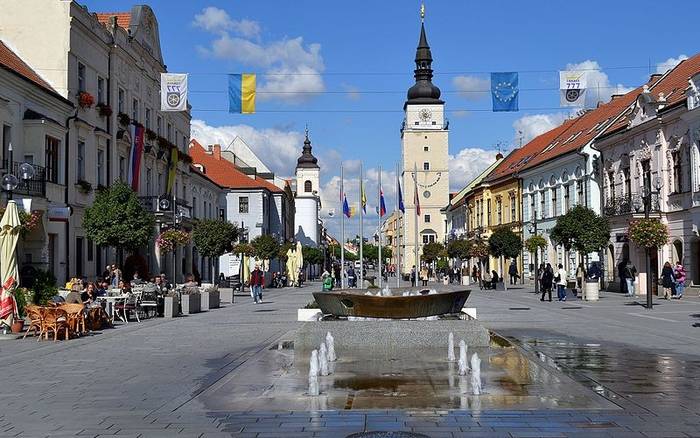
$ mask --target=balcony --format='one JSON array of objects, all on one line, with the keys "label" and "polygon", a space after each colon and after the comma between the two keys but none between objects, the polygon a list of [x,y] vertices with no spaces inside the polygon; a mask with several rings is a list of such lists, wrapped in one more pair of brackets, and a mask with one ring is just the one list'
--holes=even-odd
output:
[{"label": "balcony", "polygon": [[[23,180],[20,178],[19,186],[12,192],[16,194],[23,194],[28,196],[45,197],[46,193],[46,167],[31,164],[35,170],[34,177],[28,180]],[[13,174],[19,178],[20,174],[19,167],[22,163],[14,161],[8,166],[9,160],[6,159],[2,161],[3,175],[9,173]]]},{"label": "balcony", "polygon": [[[603,215],[608,217],[617,216],[628,214],[640,213],[644,213],[644,204],[642,196],[639,194],[633,194],[630,196],[619,196],[611,197],[606,199],[603,208]],[[660,203],[658,194],[651,194],[651,204],[650,213],[660,212]],[[635,209],[635,204],[639,206],[639,210]]]}]

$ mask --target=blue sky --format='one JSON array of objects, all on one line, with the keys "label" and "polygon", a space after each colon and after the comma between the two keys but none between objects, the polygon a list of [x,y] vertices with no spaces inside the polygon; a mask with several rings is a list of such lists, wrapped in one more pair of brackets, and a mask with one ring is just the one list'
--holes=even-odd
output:
[{"label": "blue sky", "polygon": [[[367,168],[393,168],[400,152],[400,128],[406,89],[413,83],[413,59],[419,35],[419,0],[333,2],[313,0],[287,1],[201,1],[179,2],[156,0],[149,3],[158,17],[162,48],[169,71],[190,73],[190,100],[203,142],[222,141],[229,135],[242,135],[280,175],[291,173],[304,128],[308,122],[315,153],[321,160],[327,205],[334,201],[340,160],[346,161],[350,178],[354,175],[361,159]],[[426,1],[426,28],[434,59],[435,82],[442,90],[450,120],[451,186],[456,190],[488,165],[499,141],[504,151],[560,122],[567,112],[559,109],[558,72],[570,64],[602,70],[593,76],[599,88],[588,97],[607,99],[611,93],[641,84],[667,60],[697,53],[697,35],[686,12],[697,9],[693,1],[674,1],[672,9],[657,1],[591,1],[575,3],[573,8],[552,1]],[[257,72],[259,90],[279,93],[258,95],[257,115],[236,115],[226,113],[226,72]],[[520,71],[520,113],[491,113],[489,94],[474,93],[488,86],[489,71]],[[84,0],[91,11],[124,11],[134,4],[123,0]],[[264,77],[268,72],[281,72],[292,75]]]}]

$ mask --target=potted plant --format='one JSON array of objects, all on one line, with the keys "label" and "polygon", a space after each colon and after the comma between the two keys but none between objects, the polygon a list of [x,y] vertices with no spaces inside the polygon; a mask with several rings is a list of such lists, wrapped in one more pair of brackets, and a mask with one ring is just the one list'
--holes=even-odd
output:
[{"label": "potted plant", "polygon": [[92,186],[90,182],[81,179],[77,181],[76,186],[78,187],[79,191],[85,194],[89,194],[92,190]]},{"label": "potted plant", "polygon": [[118,120],[120,125],[124,127],[127,127],[131,122],[130,116],[127,114],[119,112],[118,116]]},{"label": "potted plant", "polygon": [[190,240],[190,234],[185,231],[180,230],[176,229],[169,229],[164,231],[157,236],[156,240],[156,244],[159,248],[161,252],[165,253],[170,252],[174,250],[176,246],[182,246],[187,244]]},{"label": "potted plant", "polygon": [[94,98],[90,93],[83,91],[82,91],[78,93],[78,103],[80,107],[84,109],[92,107],[94,104]]},{"label": "potted plant", "polygon": [[188,314],[192,314],[201,312],[201,305],[202,297],[200,292],[196,288],[192,288],[184,287],[181,296],[181,303],[182,313],[186,315]]},{"label": "potted plant", "polygon": [[95,106],[98,110],[99,115],[102,117],[109,117],[113,114],[113,110],[112,109],[108,104],[104,103],[99,103]]},{"label": "potted plant", "polygon": [[17,308],[17,318],[15,318],[12,324],[11,329],[13,333],[22,333],[24,326],[25,309],[27,305],[33,301],[34,297],[34,292],[26,288],[21,287],[14,290],[13,294]]},{"label": "potted plant", "polygon": [[220,306],[220,294],[217,286],[212,285],[205,288],[201,293],[201,309],[204,311],[221,307]]},{"label": "potted plant", "polygon": [[164,317],[168,318],[172,318],[178,316],[180,312],[179,298],[177,294],[172,292],[164,295]]}]

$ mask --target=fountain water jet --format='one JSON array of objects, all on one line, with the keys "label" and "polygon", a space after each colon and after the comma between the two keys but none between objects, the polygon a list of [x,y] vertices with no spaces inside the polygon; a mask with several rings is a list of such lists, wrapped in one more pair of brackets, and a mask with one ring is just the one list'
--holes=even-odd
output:
[{"label": "fountain water jet", "polygon": [[451,361],[455,361],[454,346],[454,336],[452,332],[450,332],[448,338],[448,361],[453,362]]},{"label": "fountain water jet", "polygon": [[334,346],[334,339],[330,332],[327,332],[326,338],[327,352],[328,361],[331,362],[335,362],[337,359]]},{"label": "fountain water jet", "polygon": [[313,396],[318,396],[320,392],[319,390],[318,375],[319,369],[318,354],[318,350],[313,350],[310,357],[309,366],[309,382],[308,395]]},{"label": "fountain water jet", "polygon": [[480,395],[482,392],[482,384],[480,375],[480,371],[481,361],[476,352],[471,356],[471,367],[472,371],[471,378],[472,393],[475,395]]},{"label": "fountain water jet", "polygon": [[320,346],[319,355],[319,372],[320,376],[329,376],[328,364],[327,351],[326,345],[323,341]]},{"label": "fountain water jet", "polygon": [[467,355],[467,346],[464,340],[460,340],[459,345],[459,359],[458,363],[459,367],[458,373],[460,376],[464,376],[468,374]]}]

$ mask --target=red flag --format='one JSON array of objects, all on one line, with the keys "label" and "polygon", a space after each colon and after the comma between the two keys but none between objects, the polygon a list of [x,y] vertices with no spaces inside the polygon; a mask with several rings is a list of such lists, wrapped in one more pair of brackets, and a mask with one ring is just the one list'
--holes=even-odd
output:
[{"label": "red flag", "polygon": [[417,185],[417,183],[415,187],[414,201],[416,208],[416,212],[417,216],[420,216],[421,214],[418,189]]}]

